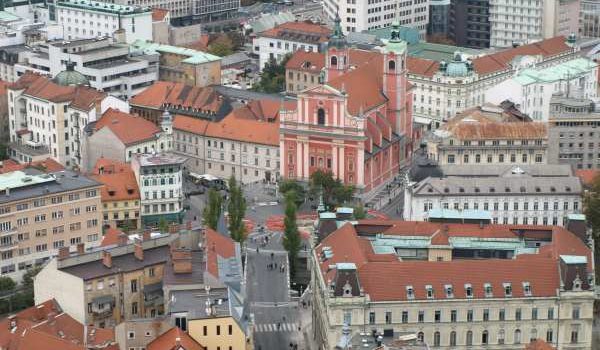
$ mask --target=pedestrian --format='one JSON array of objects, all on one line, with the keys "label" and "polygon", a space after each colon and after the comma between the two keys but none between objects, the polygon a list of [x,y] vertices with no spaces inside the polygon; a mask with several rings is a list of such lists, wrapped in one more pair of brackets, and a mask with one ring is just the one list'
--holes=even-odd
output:
[{"label": "pedestrian", "polygon": [[275,253],[271,252],[271,259],[274,259],[274,254]]},{"label": "pedestrian", "polygon": [[259,253],[259,248],[257,245],[256,249],[256,253]]},{"label": "pedestrian", "polygon": [[274,268],[277,268],[277,263],[274,263]]},{"label": "pedestrian", "polygon": [[277,323],[277,330],[280,330],[281,326],[281,323]]}]

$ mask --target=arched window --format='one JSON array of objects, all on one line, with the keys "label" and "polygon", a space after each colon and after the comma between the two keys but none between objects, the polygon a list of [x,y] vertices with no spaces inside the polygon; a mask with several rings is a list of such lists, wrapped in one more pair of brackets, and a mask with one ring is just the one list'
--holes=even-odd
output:
[{"label": "arched window", "polygon": [[424,342],[424,333],[422,332],[418,332],[417,337],[418,337],[418,341],[420,342]]},{"label": "arched window", "polygon": [[466,345],[468,346],[472,346],[473,342],[473,332],[469,330],[466,334]]},{"label": "arched window", "polygon": [[450,334],[450,346],[456,346],[456,332],[454,331],[453,330]]},{"label": "arched window", "polygon": [[336,56],[332,56],[330,60],[331,67],[332,66],[337,66],[337,58]]},{"label": "arched window", "polygon": [[388,63],[388,69],[391,71],[395,70],[395,67],[396,65],[394,60],[390,60]]},{"label": "arched window", "polygon": [[318,120],[317,119],[318,125],[325,125],[325,112],[323,108],[319,108],[318,111],[318,116],[317,114]]},{"label": "arched window", "polygon": [[514,333],[514,343],[516,344],[520,344],[521,342],[521,331],[518,329],[516,329]]},{"label": "arched window", "polygon": [[487,345],[489,341],[489,335],[487,330],[484,330],[482,333],[482,341],[481,341],[483,345]]},{"label": "arched window", "polygon": [[440,345],[441,340],[441,336],[439,331],[436,331],[434,334],[434,347],[439,347]]}]

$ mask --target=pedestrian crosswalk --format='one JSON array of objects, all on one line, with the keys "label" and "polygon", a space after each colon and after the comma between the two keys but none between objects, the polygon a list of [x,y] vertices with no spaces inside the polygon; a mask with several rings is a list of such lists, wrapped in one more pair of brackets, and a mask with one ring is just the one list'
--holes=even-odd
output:
[{"label": "pedestrian crosswalk", "polygon": [[278,323],[271,323],[267,324],[256,324],[255,327],[255,332],[290,332],[297,331],[298,329],[298,324],[296,323],[280,323],[278,328]]}]

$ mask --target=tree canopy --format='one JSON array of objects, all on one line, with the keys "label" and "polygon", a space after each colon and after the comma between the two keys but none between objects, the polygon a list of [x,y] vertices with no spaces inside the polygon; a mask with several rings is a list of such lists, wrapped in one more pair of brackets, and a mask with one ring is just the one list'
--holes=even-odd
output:
[{"label": "tree canopy", "polygon": [[294,197],[294,202],[298,208],[304,202],[306,195],[306,191],[304,187],[299,182],[292,179],[284,179],[279,182],[279,192],[285,196],[289,192],[293,191]]},{"label": "tree canopy", "polygon": [[222,209],[222,198],[218,191],[214,188],[210,188],[208,194],[208,201],[205,207],[203,212],[203,216],[204,224],[213,230],[217,230],[218,222],[221,215]]},{"label": "tree canopy", "polygon": [[270,93],[277,93],[285,91],[285,66],[291,55],[286,55],[279,64],[275,59],[271,59],[265,66],[262,71],[260,80],[253,88],[253,90],[261,92]]},{"label": "tree canopy", "polygon": [[332,172],[329,171],[317,170],[310,177],[310,192],[316,197],[322,192],[324,203],[329,209],[333,206],[340,206],[344,205],[348,202],[352,201],[355,190],[354,185],[344,185],[340,179],[335,179]]},{"label": "tree canopy", "polygon": [[302,242],[301,239],[296,221],[296,209],[295,200],[296,196],[294,191],[287,191],[285,198],[285,209],[284,226],[283,247],[288,252],[290,265],[289,270],[291,276],[293,277],[295,273],[296,260],[301,247]]},{"label": "tree canopy", "polygon": [[246,203],[241,186],[237,182],[234,176],[231,176],[229,180],[229,191],[228,216],[228,227],[232,239],[240,243],[244,242],[246,238],[246,228],[243,220],[245,216],[246,207]]}]

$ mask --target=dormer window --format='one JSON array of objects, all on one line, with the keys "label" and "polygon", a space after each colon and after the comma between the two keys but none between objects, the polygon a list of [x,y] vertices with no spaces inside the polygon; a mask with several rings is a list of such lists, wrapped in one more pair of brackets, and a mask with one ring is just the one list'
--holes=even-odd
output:
[{"label": "dormer window", "polygon": [[414,291],[413,286],[406,286],[407,298],[407,299],[411,300],[414,299]]},{"label": "dormer window", "polygon": [[467,298],[473,298],[473,289],[471,284],[465,284],[465,293]]},{"label": "dormer window", "polygon": [[449,193],[449,188],[445,187],[447,188],[444,188],[444,193]]},{"label": "dormer window", "polygon": [[541,192],[541,188],[539,187],[535,187],[535,192],[539,192],[537,193]]},{"label": "dormer window", "polygon": [[350,284],[346,282],[346,283],[343,287],[344,298],[345,297],[351,297],[352,295],[352,288]]},{"label": "dormer window", "polygon": [[531,296],[531,287],[529,282],[523,282],[523,291],[525,296]]},{"label": "dormer window", "polygon": [[494,187],[490,187],[489,190],[490,193],[494,193],[495,192],[495,188]]},{"label": "dormer window", "polygon": [[506,193],[511,192],[509,187],[505,187],[505,192],[508,192]]},{"label": "dormer window", "polygon": [[556,192],[556,188],[553,186],[551,186],[550,189],[551,192]]},{"label": "dormer window", "polygon": [[452,285],[445,285],[445,290],[447,299],[448,298],[453,298],[454,296],[453,289]]},{"label": "dormer window", "polygon": [[521,193],[525,193],[526,191],[526,189],[523,185],[522,187],[521,185],[520,190]]},{"label": "dormer window", "polygon": [[571,188],[568,186],[566,187],[565,188],[566,192],[571,192]]},{"label": "dormer window", "polygon": [[465,191],[463,187],[460,187],[459,190],[460,193],[464,193]]},{"label": "dormer window", "polygon": [[109,190],[108,192],[109,196],[114,196],[115,195],[115,191],[113,190]]},{"label": "dormer window", "polygon": [[489,283],[485,283],[484,285],[484,289],[485,297],[489,298],[492,297],[493,297],[493,293],[491,284]]},{"label": "dormer window", "polygon": [[476,193],[479,193],[480,191],[479,187],[475,187],[474,190]]},{"label": "dormer window", "polygon": [[432,299],[434,298],[434,294],[433,287],[430,285],[426,285],[426,291],[427,297],[428,299]]},{"label": "dormer window", "polygon": [[512,295],[512,287],[511,283],[503,283],[503,285],[505,293],[505,297],[511,297]]}]

